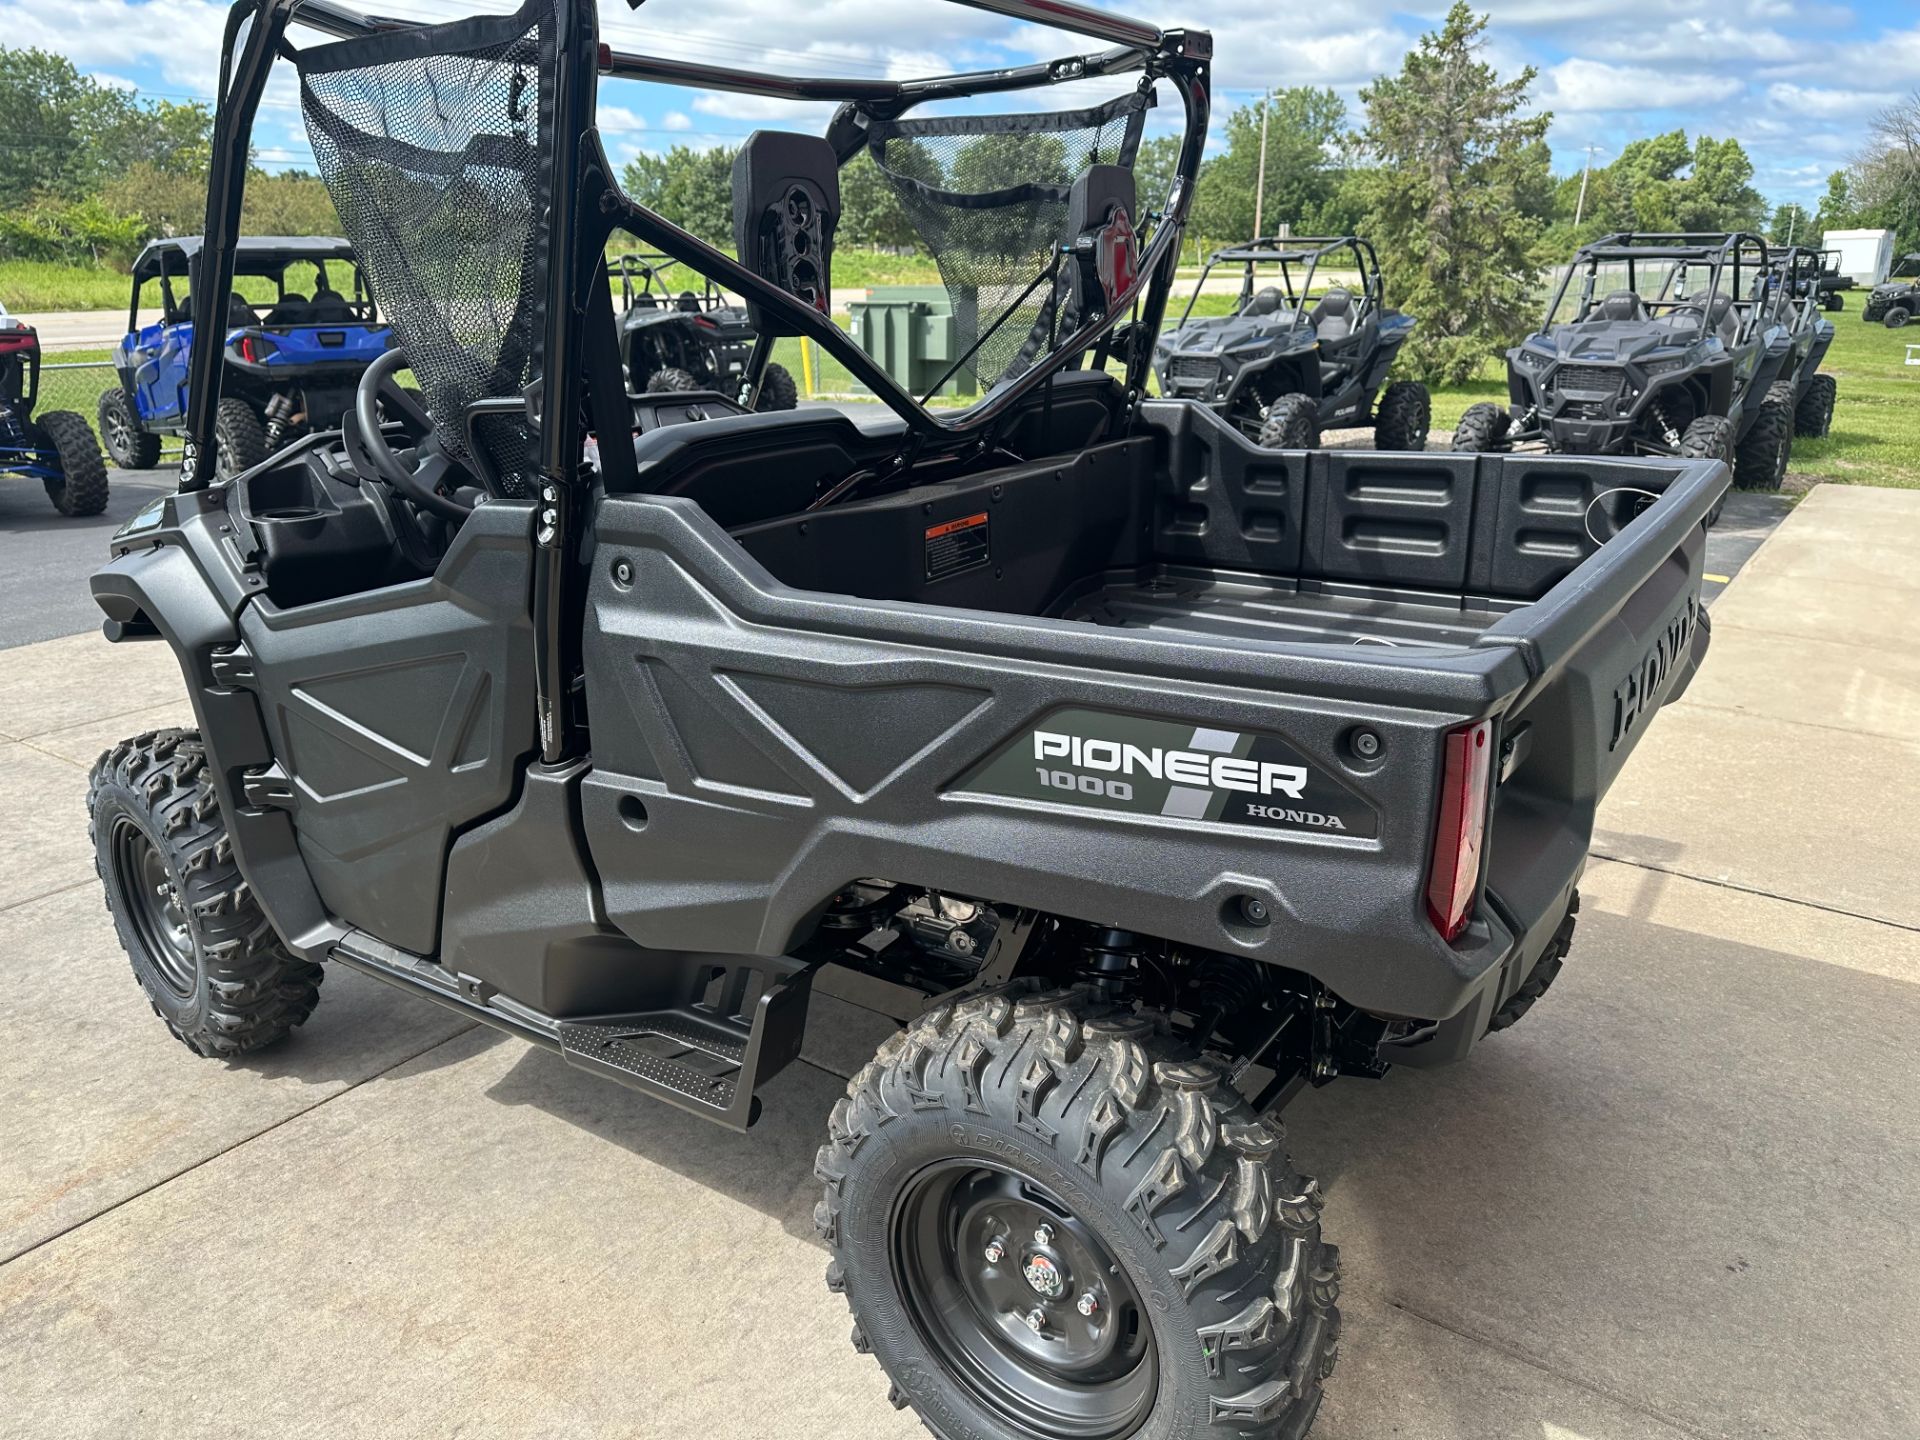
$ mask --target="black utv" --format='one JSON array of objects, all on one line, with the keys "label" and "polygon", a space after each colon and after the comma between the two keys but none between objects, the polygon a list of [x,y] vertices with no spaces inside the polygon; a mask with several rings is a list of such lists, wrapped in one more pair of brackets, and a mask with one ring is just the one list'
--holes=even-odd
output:
[{"label": "black utv", "polygon": [[1769,283],[1778,319],[1788,330],[1792,348],[1779,383],[1792,386],[1794,435],[1806,438],[1819,438],[1829,434],[1837,397],[1837,379],[1819,370],[1836,335],[1836,326],[1821,313],[1827,308],[1822,283],[1825,263],[1821,252],[1805,247],[1789,247],[1775,252],[1777,278]]},{"label": "black utv", "polygon": [[[362,15],[326,0],[256,0],[233,10],[222,68],[204,307],[229,284],[253,121],[274,64],[292,63],[319,167],[402,347],[367,371],[339,432],[312,434],[255,471],[210,485],[221,364],[197,349],[185,485],[122,528],[92,586],[114,640],[165,643],[182,663],[197,724],[128,737],[93,769],[90,825],[111,912],[141,987],[183,1043],[225,1057],[281,1039],[313,1010],[327,966],[351,968],[553,1052],[568,1064],[738,1130],[760,1115],[756,1091],[798,1055],[815,993],[868,1008],[898,1025],[825,1119],[815,1223],[860,1348],[944,1440],[1302,1438],[1337,1360],[1339,1260],[1321,1225],[1325,1196],[1288,1158],[1281,1108],[1307,1086],[1460,1060],[1536,1003],[1567,957],[1596,804],[1705,652],[1704,519],[1728,483],[1719,463],[1265,450],[1207,407],[1145,395],[1208,126],[1210,37],[1048,0],[993,0],[1002,15],[1102,42],[1061,60],[919,81],[809,78],[805,93],[841,104],[826,135],[757,131],[733,172],[735,260],[625,196],[594,125],[597,75],[784,97],[795,81],[603,47],[589,0],[433,25]],[[758,414],[720,397],[629,394],[605,254],[616,234],[666,253],[744,296],[760,336],[811,338],[889,408],[879,423],[820,408]],[[922,227],[986,392],[966,410],[925,409],[826,313],[843,165],[864,153]],[[1185,119],[1169,195],[1142,204],[1131,169],[1150,105],[1166,95]],[[1008,93],[1065,83],[1071,105],[1019,111]],[[986,94],[1000,107],[921,116],[917,106]],[[486,274],[487,306],[432,279]],[[780,1373],[742,1379],[777,1406]],[[427,403],[393,385],[404,361]],[[337,37],[297,46],[292,23]]]},{"label": "black utv", "polygon": [[1473,453],[1537,443],[1554,453],[1709,457],[1729,463],[1741,488],[1777,490],[1785,478],[1793,435],[1792,387],[1776,387],[1792,354],[1792,338],[1773,288],[1774,266],[1765,242],[1755,235],[1618,233],[1582,248],[1559,281],[1540,330],[1507,353],[1510,408],[1482,402],[1468,408],[1455,431],[1453,450]]},{"label": "black utv", "polygon": [[41,480],[49,499],[61,514],[80,518],[103,512],[109,500],[109,480],[98,441],[83,417],[67,410],[37,412],[42,356],[37,330],[0,307],[0,476],[23,475]]},{"label": "black utv", "polygon": [[1920,310],[1920,252],[1911,252],[1900,257],[1892,266],[1887,280],[1875,286],[1869,294],[1862,311],[1862,321],[1883,323],[1887,328],[1903,328]]},{"label": "black utv", "polygon": [[799,392],[790,371],[775,362],[762,367],[757,393],[744,395],[741,383],[749,371],[757,335],[745,308],[728,304],[713,280],[700,276],[700,290],[685,288],[673,293],[666,273],[679,263],[668,256],[625,253],[613,261],[622,291],[622,313],[619,326],[622,357],[633,393],[713,390],[760,411],[795,409]]},{"label": "black utv", "polygon": [[[1348,235],[1335,238],[1261,238],[1210,255],[1178,325],[1158,339],[1153,366],[1160,395],[1204,403],[1264,446],[1313,449],[1324,428],[1372,426],[1380,450],[1425,450],[1430,426],[1430,397],[1424,385],[1407,379],[1386,384],[1388,369],[1417,322],[1385,305],[1378,259],[1369,241]],[[1195,318],[1194,311],[1216,267],[1239,266],[1241,285],[1228,314]]]}]

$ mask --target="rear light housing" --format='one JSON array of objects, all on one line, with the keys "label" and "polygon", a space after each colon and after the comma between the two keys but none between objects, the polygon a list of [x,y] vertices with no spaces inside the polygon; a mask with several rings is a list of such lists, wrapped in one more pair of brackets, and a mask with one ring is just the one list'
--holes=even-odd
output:
[{"label": "rear light housing", "polygon": [[1464,932],[1471,917],[1480,874],[1492,770],[1494,721],[1486,720],[1448,732],[1444,741],[1444,760],[1439,810],[1426,894],[1428,915],[1436,928],[1450,944]]},{"label": "rear light housing", "polygon": [[259,363],[278,351],[278,345],[268,337],[252,335],[242,335],[238,347],[242,360],[248,363]]}]

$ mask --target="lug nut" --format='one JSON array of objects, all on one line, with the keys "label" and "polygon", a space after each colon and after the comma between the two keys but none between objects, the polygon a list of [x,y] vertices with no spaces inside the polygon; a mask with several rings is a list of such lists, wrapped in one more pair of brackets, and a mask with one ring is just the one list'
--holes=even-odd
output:
[{"label": "lug nut", "polygon": [[1090,1292],[1082,1294],[1076,1303],[1077,1310],[1084,1317],[1092,1317],[1099,1308],[1098,1299]]},{"label": "lug nut", "polygon": [[1036,1308],[1027,1313],[1024,1317],[1024,1322],[1030,1330],[1037,1334],[1043,1331],[1046,1321],[1046,1317],[1042,1309]]},{"label": "lug nut", "polygon": [[1052,1244],[1054,1237],[1054,1231],[1050,1225],[1042,1224],[1033,1231],[1033,1238],[1036,1245],[1046,1246]]},{"label": "lug nut", "polygon": [[989,1264],[997,1264],[1003,1259],[1005,1252],[1003,1243],[997,1238],[990,1241],[985,1248],[984,1257]]}]

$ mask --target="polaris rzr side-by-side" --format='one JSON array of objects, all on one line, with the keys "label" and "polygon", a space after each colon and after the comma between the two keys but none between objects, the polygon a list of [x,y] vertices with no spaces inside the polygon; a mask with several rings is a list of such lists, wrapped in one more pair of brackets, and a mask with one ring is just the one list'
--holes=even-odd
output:
[{"label": "polaris rzr side-by-side", "polygon": [[[1430,398],[1425,386],[1409,379],[1386,383],[1393,359],[1417,322],[1385,305],[1380,270],[1372,244],[1357,236],[1325,238],[1261,238],[1211,254],[1177,326],[1159,337],[1154,354],[1154,373],[1162,396],[1203,402],[1264,446],[1313,449],[1325,428],[1372,426],[1380,450],[1425,450],[1430,426]],[[1228,315],[1194,317],[1193,312],[1216,267],[1240,267],[1241,286]]]},{"label": "polaris rzr side-by-side", "polygon": [[[123,526],[92,585],[112,640],[164,642],[183,666],[196,725],[129,736],[94,767],[89,822],[111,913],[142,990],[183,1043],[225,1057],[282,1039],[314,1009],[326,966],[345,966],[553,1052],[568,1064],[738,1130],[759,1118],[757,1091],[798,1055],[815,993],[867,1008],[898,1026],[826,1118],[815,1220],[859,1347],[944,1440],[1299,1440],[1337,1360],[1339,1265],[1317,1188],[1288,1159],[1281,1109],[1308,1086],[1459,1061],[1538,1002],[1567,958],[1596,805],[1705,653],[1705,518],[1728,484],[1720,463],[1264,449],[1208,407],[1146,393],[1209,124],[1211,39],[1056,0],[974,0],[1003,18],[1093,37],[1086,54],[927,80],[788,78],[603,47],[590,0],[529,0],[515,12],[427,26],[315,0],[248,0],[229,15],[197,319],[212,326],[232,282],[251,128],[275,64],[294,65],[313,152],[398,346],[365,371],[340,425],[228,479],[218,464],[221,356],[192,352],[183,486]],[[616,237],[668,255],[743,297],[761,339],[809,338],[886,407],[860,424],[832,408],[755,414],[724,396],[629,392],[606,253]],[[898,197],[954,296],[962,356],[986,390],[967,409],[928,409],[828,315],[842,166],[864,154]],[[836,106],[824,132],[756,131],[733,171],[734,259],[628,198],[594,124],[600,76]],[[1156,100],[1184,121],[1168,192],[1138,196],[1132,161]],[[753,1268],[710,1281],[721,1308]],[[1070,85],[1053,110],[1014,96]],[[780,1374],[739,1381],[775,1402]]]},{"label": "polaris rzr side-by-side", "polygon": [[713,281],[700,277],[701,290],[685,288],[674,294],[667,272],[679,264],[669,256],[627,253],[614,259],[622,293],[620,343],[631,389],[636,393],[714,390],[757,411],[790,410],[798,404],[798,389],[789,370],[769,361],[761,371],[757,394],[744,393],[741,383],[749,371],[757,334],[744,307],[729,305]]},{"label": "polaris rzr side-by-side", "polygon": [[97,440],[83,416],[65,411],[36,412],[42,359],[37,330],[0,307],[0,476],[19,475],[40,479],[50,500],[61,514],[76,517],[95,515],[105,509],[109,498],[109,480]]},{"label": "polaris rzr side-by-side", "polygon": [[1778,279],[1775,294],[1778,317],[1788,330],[1792,349],[1779,382],[1792,387],[1794,435],[1814,439],[1829,434],[1837,397],[1837,378],[1819,370],[1836,334],[1836,326],[1821,313],[1827,308],[1822,287],[1825,262],[1821,251],[1797,246],[1775,251]]},{"label": "polaris rzr side-by-side", "polygon": [[1888,328],[1903,328],[1920,310],[1920,251],[1900,256],[1890,269],[1888,278],[1870,291],[1862,312],[1863,322],[1882,323]]},{"label": "polaris rzr side-by-side", "polygon": [[[233,274],[271,280],[276,296],[270,304],[255,307],[229,285],[200,332],[222,337],[215,349],[225,366],[217,424],[223,475],[238,474],[301,435],[338,428],[362,372],[389,349],[391,332],[380,320],[349,242],[335,237],[248,237],[237,243]],[[114,353],[119,382],[102,393],[97,404],[100,430],[113,461],[123,468],[152,468],[158,461],[163,435],[186,435],[203,240],[196,236],[152,241],[135,260],[127,333]],[[143,326],[140,312],[150,286],[160,302],[159,320]]]},{"label": "polaris rzr side-by-side", "polygon": [[1619,233],[1583,247],[1559,280],[1540,330],[1507,353],[1510,407],[1481,402],[1467,409],[1455,431],[1455,451],[1491,451],[1538,443],[1553,454],[1705,456],[1730,463],[1742,488],[1777,490],[1785,477],[1793,435],[1792,388],[1775,388],[1792,353],[1792,337],[1768,280],[1775,268],[1764,240],[1749,234],[1669,234]]}]

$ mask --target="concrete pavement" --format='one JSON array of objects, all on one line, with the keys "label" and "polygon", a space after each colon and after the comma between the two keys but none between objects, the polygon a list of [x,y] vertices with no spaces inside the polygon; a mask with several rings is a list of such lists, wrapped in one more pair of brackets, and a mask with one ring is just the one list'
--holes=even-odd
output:
[{"label": "concrete pavement", "polygon": [[[1920,616],[1920,589],[1901,559],[1920,552],[1920,493],[1822,488],[1801,504],[1714,606],[1714,653],[1687,698],[1661,715],[1605,809],[1573,955],[1550,996],[1464,1066],[1313,1091],[1289,1115],[1297,1157],[1330,1189],[1327,1229],[1346,1259],[1342,1357],[1315,1440],[1750,1440],[1751,1436],[1907,1440],[1920,1433],[1920,1252],[1912,1194],[1920,1174],[1920,917],[1910,887],[1920,868],[1920,678],[1900,637]],[[111,740],[186,713],[166,654],[80,635],[0,653],[0,961],[8,978],[0,1046],[0,1436],[350,1436],[909,1437],[919,1426],[888,1408],[878,1368],[848,1348],[845,1306],[822,1288],[810,1159],[833,1095],[875,1037],[860,1016],[827,1012],[749,1137],[736,1137],[337,969],[311,1022],[284,1047],[233,1066],[197,1060],[170,1039],[138,994],[102,909],[84,833],[85,765]]]}]

